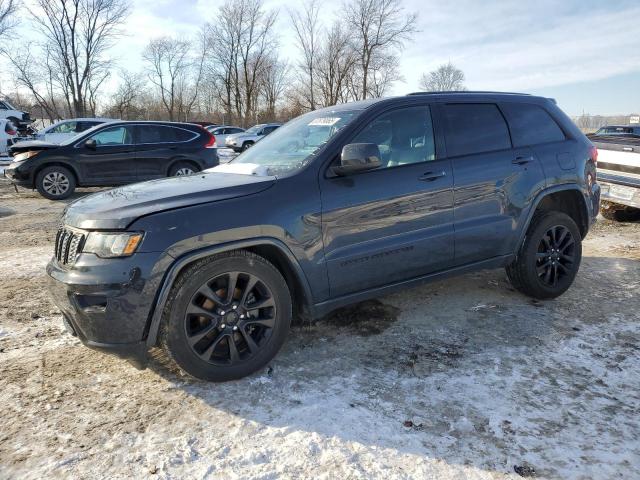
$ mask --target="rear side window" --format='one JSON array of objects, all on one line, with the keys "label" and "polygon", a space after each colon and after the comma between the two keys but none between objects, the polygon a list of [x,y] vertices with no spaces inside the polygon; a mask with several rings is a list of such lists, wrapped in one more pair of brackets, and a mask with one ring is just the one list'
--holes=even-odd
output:
[{"label": "rear side window", "polygon": [[516,103],[508,103],[501,105],[510,125],[514,146],[519,147],[559,141],[565,140],[565,135],[553,118],[542,108],[536,105]]},{"label": "rear side window", "polygon": [[169,128],[174,131],[174,135],[175,141],[182,142],[190,141],[196,137],[196,133],[182,129],[174,128]]},{"label": "rear side window", "polygon": [[507,125],[501,113],[495,104],[446,104],[444,108],[444,113],[446,132],[446,143],[449,156],[459,156],[511,148],[511,142]]},{"label": "rear side window", "polygon": [[195,133],[181,129],[159,125],[139,125],[139,143],[145,144],[162,143],[179,142],[191,140],[196,136]]}]

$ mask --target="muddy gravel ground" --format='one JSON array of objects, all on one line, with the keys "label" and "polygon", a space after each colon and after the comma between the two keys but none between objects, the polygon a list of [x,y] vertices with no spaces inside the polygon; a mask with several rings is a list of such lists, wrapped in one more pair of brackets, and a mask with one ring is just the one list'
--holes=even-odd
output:
[{"label": "muddy gravel ground", "polygon": [[585,241],[583,265],[575,284],[561,299],[536,302],[513,291],[503,271],[482,272],[431,284],[344,309],[317,324],[294,327],[284,348],[269,367],[245,380],[224,384],[206,384],[183,376],[156,363],[143,372],[118,359],[85,348],[63,330],[61,318],[44,289],[44,267],[50,255],[59,215],[65,204],[47,201],[30,192],[15,193],[7,184],[0,184],[0,478],[446,478],[486,479],[532,477],[572,479],[640,478],[640,224],[614,224],[601,219]]}]

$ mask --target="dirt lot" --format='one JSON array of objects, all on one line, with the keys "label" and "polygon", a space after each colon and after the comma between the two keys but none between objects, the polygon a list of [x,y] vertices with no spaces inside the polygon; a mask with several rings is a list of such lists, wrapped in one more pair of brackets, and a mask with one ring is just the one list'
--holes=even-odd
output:
[{"label": "dirt lot", "polygon": [[44,272],[63,205],[24,191],[18,194],[2,182],[0,194],[0,478],[343,478],[519,478],[523,476],[554,478],[640,478],[640,224],[614,224],[601,220],[585,241],[583,265],[575,285],[562,298],[547,302],[535,302],[513,291],[502,271],[484,272],[435,283],[344,310],[313,326],[295,327],[286,346],[268,369],[241,381],[216,386],[195,381],[155,365],[141,372],[120,360],[87,349],[63,331],[60,316],[44,289]]}]

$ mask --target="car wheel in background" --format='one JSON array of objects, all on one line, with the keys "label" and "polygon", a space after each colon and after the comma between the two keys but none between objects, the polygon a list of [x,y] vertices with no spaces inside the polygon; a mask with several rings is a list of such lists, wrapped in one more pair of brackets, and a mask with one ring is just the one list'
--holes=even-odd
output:
[{"label": "car wheel in background", "polygon": [[254,145],[254,142],[248,141],[243,143],[241,151],[244,151],[250,148]]},{"label": "car wheel in background", "polygon": [[39,193],[45,198],[53,200],[60,200],[68,198],[75,190],[76,186],[76,182],[74,174],[67,168],[59,166],[51,166],[43,169],[36,175],[35,185]]},{"label": "car wheel in background", "polygon": [[543,212],[535,215],[531,222],[524,241],[513,263],[506,267],[507,274],[513,286],[521,292],[534,298],[543,299],[555,298],[565,292],[572,284],[580,266],[582,251],[580,231],[572,218],[562,212]]},{"label": "car wheel in background", "polygon": [[200,170],[194,164],[186,162],[179,162],[172,166],[169,173],[169,176],[181,176],[190,175],[196,173]]},{"label": "car wheel in background", "polygon": [[241,378],[254,372],[267,365],[280,349],[289,331],[292,315],[292,300],[287,284],[280,272],[264,258],[247,251],[232,251],[198,261],[184,271],[174,285],[164,310],[160,336],[161,345],[178,366],[194,377],[210,381],[227,381]]}]

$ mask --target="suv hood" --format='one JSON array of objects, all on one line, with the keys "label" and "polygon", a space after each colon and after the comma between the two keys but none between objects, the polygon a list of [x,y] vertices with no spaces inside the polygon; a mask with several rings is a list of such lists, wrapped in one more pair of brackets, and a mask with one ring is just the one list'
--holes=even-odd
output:
[{"label": "suv hood", "polygon": [[29,151],[34,151],[47,150],[61,147],[60,145],[55,143],[36,140],[31,141],[21,141],[15,144],[9,148],[9,153],[13,155]]},{"label": "suv hood", "polygon": [[143,216],[164,211],[258,193],[272,186],[276,182],[276,177],[212,172],[156,180],[133,184],[90,195],[75,201],[67,207],[63,217],[63,224],[82,229],[125,229],[134,221]]}]

